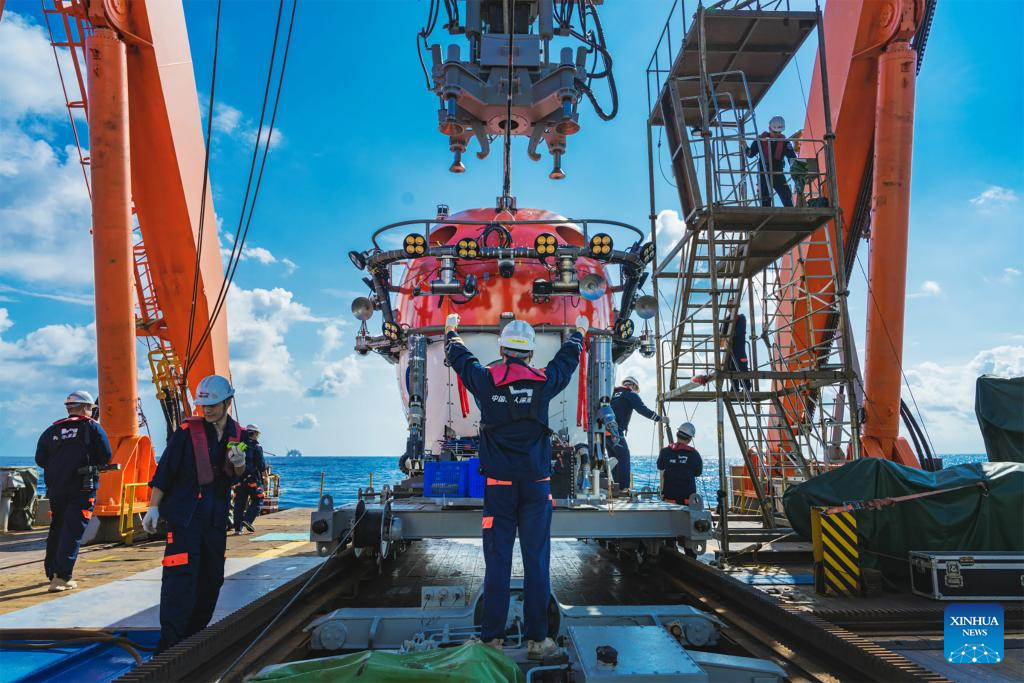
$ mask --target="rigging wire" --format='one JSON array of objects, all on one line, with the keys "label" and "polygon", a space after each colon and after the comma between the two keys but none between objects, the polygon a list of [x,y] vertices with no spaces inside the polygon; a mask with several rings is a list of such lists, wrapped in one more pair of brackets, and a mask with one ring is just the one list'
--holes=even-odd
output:
[{"label": "rigging wire", "polygon": [[[934,453],[934,446],[926,425],[923,415],[917,403],[913,390],[907,377],[904,371],[902,359],[897,362],[901,375],[906,385],[922,428],[929,447]],[[868,293],[876,310],[880,310],[869,279],[858,254],[856,258],[856,262],[864,279]],[[884,317],[880,317],[883,329],[894,355],[899,355],[894,341],[890,333]]]},{"label": "rigging wire", "polygon": [[209,166],[211,149],[213,113],[215,101],[216,75],[217,71],[219,48],[219,38],[222,2],[218,0],[215,24],[215,30],[210,91],[207,113],[207,124],[205,145],[203,179],[201,196],[197,243],[189,318],[187,343],[185,348],[186,352],[181,381],[183,396],[187,388],[187,376],[193,361],[192,354],[192,343],[194,333],[202,254],[206,209],[206,201],[209,183]]},{"label": "rigging wire", "polygon": [[504,0],[505,27],[508,33],[508,49],[507,72],[508,83],[506,103],[506,118],[504,128],[503,190],[502,194],[503,198],[511,197],[511,133],[512,119],[514,63],[513,59],[514,45],[514,0]]},{"label": "rigging wire", "polygon": [[254,147],[254,153],[246,193],[247,201],[256,158],[259,152],[259,146],[263,140],[263,152],[251,200],[248,205],[248,216],[246,217],[246,201],[243,205],[226,275],[219,294],[215,307],[205,331],[197,344],[197,353],[211,336],[213,327],[224,307],[229,290],[238,267],[250,227],[259,192],[276,121],[293,31],[297,0],[292,5],[278,81],[267,134],[264,141],[262,137],[263,121],[265,116],[267,97],[272,79],[281,14],[284,2],[280,1],[278,15],[278,23],[275,29],[275,36],[260,122]]}]

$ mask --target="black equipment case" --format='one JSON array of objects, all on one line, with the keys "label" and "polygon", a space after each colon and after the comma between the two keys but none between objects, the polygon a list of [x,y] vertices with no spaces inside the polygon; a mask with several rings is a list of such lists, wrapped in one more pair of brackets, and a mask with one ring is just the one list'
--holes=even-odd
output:
[{"label": "black equipment case", "polygon": [[913,593],[936,600],[1024,600],[1024,554],[1007,551],[912,551],[908,554],[911,570],[911,585]]}]

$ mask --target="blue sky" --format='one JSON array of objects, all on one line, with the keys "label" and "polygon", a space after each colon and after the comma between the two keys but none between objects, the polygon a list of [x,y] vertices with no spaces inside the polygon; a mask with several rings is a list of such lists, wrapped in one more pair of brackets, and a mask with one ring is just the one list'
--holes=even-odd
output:
[{"label": "blue sky", "polygon": [[[393,0],[386,2],[300,2],[275,142],[230,310],[233,363],[243,420],[260,422],[271,451],[299,448],[309,454],[392,454],[404,444],[404,424],[391,367],[378,357],[354,358],[349,300],[364,289],[344,253],[366,247],[371,230],[388,222],[431,215],[437,202],[456,209],[491,205],[500,190],[500,153],[482,162],[467,154],[467,174],[451,175],[446,140],[436,132],[436,99],[426,91],[414,50],[414,35],[424,21],[427,2]],[[905,356],[905,371],[939,453],[983,450],[973,412],[973,379],[982,370],[1024,375],[1024,330],[1019,309],[1024,287],[1024,227],[1021,222],[1024,144],[1020,133],[1024,2],[976,3],[940,0],[918,86]],[[7,453],[28,455],[40,430],[60,413],[59,398],[71,388],[96,389],[88,206],[60,90],[37,2],[8,0],[0,28],[0,86],[0,431]],[[609,218],[647,226],[646,97],[644,69],[670,5],[669,0],[611,1],[601,8],[620,91],[620,114],[608,124],[582,106],[583,132],[569,141],[565,182],[548,181],[549,162],[529,162],[523,139],[514,144],[513,189],[521,206],[541,206],[569,216]],[[227,227],[236,223],[262,92],[276,3],[224,2],[211,168],[216,211]],[[209,91],[215,3],[189,2],[186,17],[200,95]],[[791,123],[804,118],[800,85],[793,69],[765,102],[758,118],[781,112]],[[855,272],[851,313],[861,335],[865,313],[865,281]],[[653,362],[637,360],[628,368],[647,380],[644,395],[653,402]],[[658,210],[677,210],[675,191],[658,177]],[[163,428],[149,385],[140,389],[157,437]],[[797,56],[805,86],[810,80],[813,44]],[[635,452],[646,452],[650,434],[637,425]],[[712,451],[710,412],[696,419]]]}]

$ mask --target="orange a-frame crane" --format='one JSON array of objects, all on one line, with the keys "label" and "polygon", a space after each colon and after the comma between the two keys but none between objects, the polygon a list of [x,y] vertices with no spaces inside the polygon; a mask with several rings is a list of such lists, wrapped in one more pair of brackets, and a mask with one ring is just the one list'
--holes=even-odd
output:
[{"label": "orange a-frame crane", "polygon": [[[918,55],[910,41],[927,22],[925,0],[845,0],[827,3],[824,15],[825,36],[821,44],[827,46],[828,79],[834,126],[839,206],[843,208],[845,252],[852,260],[864,225],[864,199],[870,198],[871,249],[869,258],[867,326],[865,344],[864,399],[865,417],[861,434],[863,454],[917,467],[919,461],[909,443],[899,435],[902,363],[915,89]],[[812,138],[826,135],[820,60],[816,60],[804,129]],[[810,271],[829,267],[822,239],[810,239],[801,263],[792,272],[792,281],[817,274]],[[808,304],[797,303],[792,310],[779,310],[780,317],[806,316]],[[826,331],[830,326],[822,319],[809,327]]]},{"label": "orange a-frame crane", "polygon": [[[203,192],[206,169],[201,119],[182,3],[170,0],[100,1],[101,0],[43,1],[48,23],[55,16],[65,40],[54,40],[55,48],[68,48],[76,74],[67,98],[69,109],[85,109],[89,131],[89,155],[82,160],[89,167],[93,217],[97,352],[101,421],[109,436],[120,471],[103,473],[94,512],[102,518],[145,512],[150,497],[147,483],[155,466],[153,444],[138,431],[137,337],[146,337],[154,382],[163,401],[179,402],[181,412],[188,414],[188,401],[182,390],[183,360],[190,355],[187,385],[193,392],[199,379],[212,373],[229,376],[226,315],[210,317],[224,281],[211,192]],[[199,340],[208,329],[209,338],[200,348],[186,349],[189,339]],[[193,313],[192,295],[197,266],[199,279]],[[208,229],[199,232],[202,214]],[[74,100],[75,85],[82,97]]]}]

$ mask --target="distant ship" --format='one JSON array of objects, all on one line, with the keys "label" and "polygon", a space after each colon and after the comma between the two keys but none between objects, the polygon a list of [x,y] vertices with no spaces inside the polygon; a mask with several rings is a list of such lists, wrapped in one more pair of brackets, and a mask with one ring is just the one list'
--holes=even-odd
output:
[{"label": "distant ship", "polygon": [[291,449],[286,453],[286,457],[301,457],[302,453],[297,449]]}]

